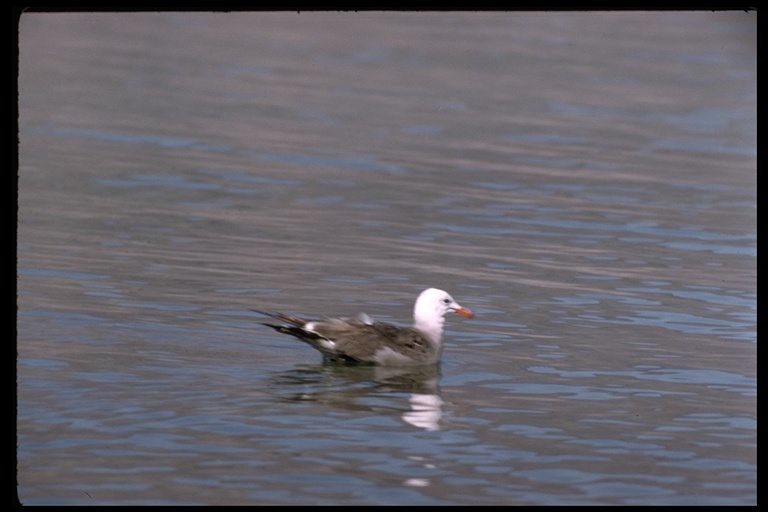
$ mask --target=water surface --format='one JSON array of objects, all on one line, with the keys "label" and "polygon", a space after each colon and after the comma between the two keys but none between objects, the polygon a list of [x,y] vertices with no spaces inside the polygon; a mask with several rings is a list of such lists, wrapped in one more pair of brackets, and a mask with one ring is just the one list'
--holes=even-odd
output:
[{"label": "water surface", "polygon": [[[756,15],[747,13],[266,13],[24,14],[20,24],[18,276],[18,495],[26,505],[382,505],[756,504]],[[309,315],[366,313],[379,320],[408,324],[415,295],[428,286],[445,288],[477,318],[450,317],[440,368],[394,369],[327,366],[311,348],[258,325],[254,308]]]}]

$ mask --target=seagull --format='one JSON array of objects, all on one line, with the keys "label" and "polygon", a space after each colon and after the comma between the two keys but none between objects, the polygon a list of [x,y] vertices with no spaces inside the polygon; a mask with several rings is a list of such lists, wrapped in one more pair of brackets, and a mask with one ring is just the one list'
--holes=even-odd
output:
[{"label": "seagull", "polygon": [[280,324],[262,323],[278,332],[294,336],[318,350],[326,361],[351,362],[384,365],[409,365],[437,363],[441,357],[444,316],[451,311],[470,319],[475,315],[470,310],[459,305],[446,291],[430,288],[421,293],[416,301],[414,309],[414,323],[412,327],[402,327],[374,321],[367,315],[363,314],[353,318],[332,318],[316,321],[310,321],[282,314],[251,310],[280,321]]}]

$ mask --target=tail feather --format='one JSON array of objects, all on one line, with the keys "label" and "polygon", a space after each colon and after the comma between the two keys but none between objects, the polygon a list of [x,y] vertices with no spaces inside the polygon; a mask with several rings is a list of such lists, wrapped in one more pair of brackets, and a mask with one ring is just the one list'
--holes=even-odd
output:
[{"label": "tail feather", "polygon": [[[325,358],[332,358],[337,356],[332,348],[328,346],[329,340],[319,334],[305,329],[304,327],[308,322],[299,318],[279,313],[270,313],[257,310],[252,311],[274,318],[286,324],[282,324],[264,323],[260,322],[260,324],[271,328],[280,333],[291,335],[321,352]],[[330,342],[331,346],[334,342]]]},{"label": "tail feather", "polygon": [[310,331],[306,331],[300,327],[292,326],[270,324],[268,323],[262,323],[260,324],[266,326],[275,330],[280,333],[287,334],[297,337],[303,341],[308,342],[311,340],[322,339],[322,337]]},{"label": "tail feather", "polygon": [[[306,325],[307,321],[294,317],[280,313],[273,313],[261,311],[259,310],[251,309],[251,311],[267,316],[274,318],[300,328]],[[275,327],[267,323],[262,325],[267,325],[274,328]]]},{"label": "tail feather", "polygon": [[280,313],[271,313],[251,309],[253,311],[276,319],[291,325],[285,325],[266,323],[260,323],[260,324],[271,328],[280,333],[291,335],[316,347],[314,340],[324,339],[323,337],[311,331],[305,330],[304,327],[307,323],[307,321],[294,317]]}]

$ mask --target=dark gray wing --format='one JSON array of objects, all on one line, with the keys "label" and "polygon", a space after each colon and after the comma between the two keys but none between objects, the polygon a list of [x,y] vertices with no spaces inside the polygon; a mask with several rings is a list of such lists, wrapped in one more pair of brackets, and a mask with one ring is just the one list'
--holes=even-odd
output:
[{"label": "dark gray wing", "polygon": [[383,323],[372,323],[368,317],[327,319],[322,321],[309,321],[279,313],[271,313],[253,310],[281,321],[281,325],[263,323],[279,332],[291,335],[307,343],[322,353],[326,359],[375,363],[381,362],[382,353],[391,356],[395,354],[414,363],[434,363],[439,357],[439,347],[431,343],[424,333],[414,328],[405,328]]},{"label": "dark gray wing", "polygon": [[413,328],[405,328],[383,323],[370,324],[360,323],[344,333],[338,333],[334,339],[336,343],[336,351],[356,360],[368,362],[377,362],[376,357],[380,351],[388,349],[405,357],[416,363],[434,362],[438,348],[433,345],[421,331]]}]

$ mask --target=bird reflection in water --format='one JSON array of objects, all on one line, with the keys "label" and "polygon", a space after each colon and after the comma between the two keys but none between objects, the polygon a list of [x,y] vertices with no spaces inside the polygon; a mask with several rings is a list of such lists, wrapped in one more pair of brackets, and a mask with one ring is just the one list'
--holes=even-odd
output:
[{"label": "bird reflection in water", "polygon": [[[429,365],[402,367],[394,367],[336,363],[323,363],[299,366],[275,377],[275,385],[271,387],[282,400],[300,402],[308,401],[330,405],[336,408],[351,411],[384,414],[388,411],[399,415],[402,420],[411,425],[429,431],[439,430],[443,404],[438,385],[440,373],[439,365]],[[402,401],[402,394],[407,394],[407,403]]]}]

